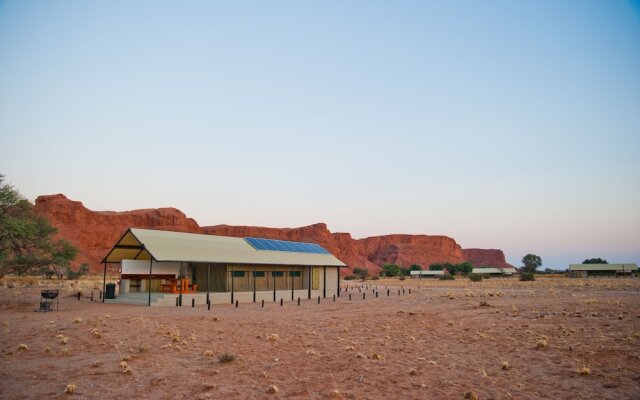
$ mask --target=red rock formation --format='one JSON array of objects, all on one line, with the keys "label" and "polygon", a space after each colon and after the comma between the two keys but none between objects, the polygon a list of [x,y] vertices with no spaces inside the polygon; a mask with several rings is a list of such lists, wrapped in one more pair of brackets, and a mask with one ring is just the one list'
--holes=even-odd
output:
[{"label": "red rock formation", "polygon": [[386,235],[357,240],[362,253],[372,262],[377,265],[392,264],[408,267],[413,264],[419,264],[426,270],[430,264],[441,262],[458,263],[465,261],[461,248],[454,239],[444,236],[410,235]]},{"label": "red rock formation", "polygon": [[511,264],[507,263],[503,251],[498,249],[463,249],[462,251],[465,259],[471,261],[474,266],[478,267],[485,266],[498,267],[500,268],[513,267]]},{"label": "red rock formation", "polygon": [[114,212],[108,211],[98,212],[87,209],[81,202],[69,200],[63,194],[41,196],[36,199],[34,212],[47,218],[58,230],[57,237],[66,239],[75,245],[79,249],[79,253],[75,261],[77,265],[85,262],[89,264],[94,271],[102,270],[99,263],[111,247],[128,228],[133,227],[161,229],[196,233],[200,232],[198,224],[192,219],[187,217],[180,211],[174,208],[168,208],[137,210],[124,212]]},{"label": "red rock formation", "polygon": [[508,266],[501,250],[461,249],[454,239],[443,236],[411,235],[385,235],[356,240],[348,233],[333,233],[322,223],[296,228],[275,228],[221,225],[201,227],[193,220],[175,208],[148,209],[123,212],[102,211],[98,212],[87,209],[81,202],[69,200],[62,194],[37,197],[35,207],[36,213],[46,217],[58,230],[57,236],[70,241],[80,250],[75,264],[87,262],[94,271],[101,271],[100,261],[127,228],[134,227],[158,229],[239,237],[259,237],[284,240],[313,242],[321,245],[350,267],[342,271],[344,275],[355,267],[367,268],[372,275],[378,274],[381,265],[391,263],[406,267],[412,264],[420,264],[426,269],[431,263],[442,262],[458,263],[469,259],[476,265],[489,265],[499,267]]}]

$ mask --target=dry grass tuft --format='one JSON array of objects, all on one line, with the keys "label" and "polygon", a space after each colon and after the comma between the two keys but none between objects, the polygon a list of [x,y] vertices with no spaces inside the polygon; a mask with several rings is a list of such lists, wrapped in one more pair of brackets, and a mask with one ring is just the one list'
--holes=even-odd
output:
[{"label": "dry grass tuft", "polygon": [[204,354],[206,356],[213,356],[213,351],[211,350],[206,350]]},{"label": "dry grass tuft", "polygon": [[81,323],[83,321],[82,318],[78,317],[76,317],[73,321],[73,323]]},{"label": "dry grass tuft", "polygon": [[278,389],[277,386],[274,385],[270,385],[267,390],[267,393],[272,394],[276,394],[278,393]]},{"label": "dry grass tuft", "polygon": [[356,356],[356,358],[362,359],[366,359],[368,358],[365,354],[361,353],[357,353]]},{"label": "dry grass tuft", "polygon": [[277,342],[279,339],[279,338],[278,334],[274,333],[267,335],[266,338],[269,341]]},{"label": "dry grass tuft", "polygon": [[472,391],[467,391],[464,395],[464,399],[467,400],[478,400],[478,397],[476,393]]},{"label": "dry grass tuft", "polygon": [[29,349],[27,345],[25,344],[19,344],[18,349],[18,350],[22,350],[25,351]]},{"label": "dry grass tuft", "polygon": [[579,372],[580,372],[580,375],[590,375],[591,373],[590,368],[586,366],[583,366]]},{"label": "dry grass tuft", "polygon": [[501,364],[501,369],[504,370],[509,370],[510,368],[510,363],[509,365],[508,361],[502,361]]},{"label": "dry grass tuft", "polygon": [[543,337],[543,338],[537,341],[536,348],[541,349],[546,349],[548,346],[548,339],[545,337]]},{"label": "dry grass tuft", "polygon": [[93,328],[91,331],[91,335],[97,338],[101,338],[102,336],[100,332],[97,328]]},{"label": "dry grass tuft", "polygon": [[133,369],[128,365],[126,361],[121,361],[120,364],[119,364],[122,369],[122,373],[125,374],[131,374],[133,373]]},{"label": "dry grass tuft", "polygon": [[75,393],[77,388],[75,384],[71,383],[70,383],[66,385],[64,392],[66,394],[73,394]]},{"label": "dry grass tuft", "polygon": [[380,360],[384,358],[380,355],[381,354],[376,353],[373,353],[372,357],[371,358],[375,360]]}]

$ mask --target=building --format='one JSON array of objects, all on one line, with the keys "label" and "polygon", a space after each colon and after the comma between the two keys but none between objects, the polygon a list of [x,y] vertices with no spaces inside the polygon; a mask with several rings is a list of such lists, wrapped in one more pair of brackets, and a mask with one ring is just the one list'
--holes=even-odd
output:
[{"label": "building", "polygon": [[569,267],[569,276],[575,278],[611,277],[612,278],[626,276],[637,275],[638,271],[638,264],[571,264]]},{"label": "building", "polygon": [[510,276],[514,275],[516,272],[515,268],[506,268],[500,269],[502,268],[488,267],[477,267],[472,269],[472,273],[477,274],[481,274],[491,276],[493,277]]},{"label": "building", "polygon": [[106,287],[106,270],[108,264],[118,264],[120,272],[119,302],[126,302],[150,305],[174,305],[185,300],[200,304],[290,300],[301,298],[330,297],[339,294],[339,268],[347,266],[318,244],[253,238],[242,238],[131,228],[118,240],[102,261],[104,265],[103,292]]},{"label": "building", "polygon": [[440,270],[414,270],[410,271],[410,276],[414,279],[422,279],[423,277],[438,278],[444,275],[444,271]]}]

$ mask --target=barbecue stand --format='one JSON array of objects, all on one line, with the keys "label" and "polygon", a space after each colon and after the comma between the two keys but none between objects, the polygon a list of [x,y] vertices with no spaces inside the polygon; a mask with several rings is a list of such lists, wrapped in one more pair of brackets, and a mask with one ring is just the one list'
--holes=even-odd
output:
[{"label": "barbecue stand", "polygon": [[41,297],[39,307],[36,311],[41,312],[46,312],[53,311],[53,304],[55,299],[56,311],[58,311],[59,301],[59,290],[42,290],[41,293]]}]

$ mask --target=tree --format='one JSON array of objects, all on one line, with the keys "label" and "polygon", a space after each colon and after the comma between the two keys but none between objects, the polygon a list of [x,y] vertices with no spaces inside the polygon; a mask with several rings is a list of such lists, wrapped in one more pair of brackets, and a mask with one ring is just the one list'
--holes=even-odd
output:
[{"label": "tree", "polygon": [[527,255],[523,257],[522,262],[523,264],[522,271],[525,272],[535,273],[537,268],[541,266],[542,264],[542,259],[538,256],[534,254],[527,254]]},{"label": "tree", "polygon": [[[77,252],[70,243],[63,244],[59,242],[53,243],[52,238],[56,231],[45,218],[36,215],[33,210],[33,205],[23,198],[13,186],[5,183],[4,175],[0,174],[0,277],[13,273],[22,275],[30,272],[37,268],[61,262],[65,260],[71,261]],[[76,251],[72,255],[71,248]]]},{"label": "tree", "polygon": [[382,268],[385,275],[385,276],[392,277],[397,276],[400,274],[400,270],[398,266],[393,264],[386,264],[382,266]]},{"label": "tree", "polygon": [[417,264],[413,264],[410,266],[410,270],[413,271],[420,271],[422,270],[422,266]]},{"label": "tree", "polygon": [[353,270],[353,274],[357,277],[362,280],[364,280],[369,276],[369,272],[368,269],[364,268],[356,267]]},{"label": "tree", "polygon": [[587,259],[582,262],[582,264],[608,264],[608,263],[605,259],[599,258],[590,258],[592,259]]},{"label": "tree", "polygon": [[429,270],[432,271],[440,271],[444,270],[446,265],[442,263],[434,263],[429,266]]}]

